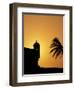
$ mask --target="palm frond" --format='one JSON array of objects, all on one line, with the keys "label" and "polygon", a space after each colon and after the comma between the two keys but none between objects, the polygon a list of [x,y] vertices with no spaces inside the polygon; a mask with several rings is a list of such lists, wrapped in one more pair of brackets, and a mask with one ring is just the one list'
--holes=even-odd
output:
[{"label": "palm frond", "polygon": [[53,53],[53,57],[54,55],[57,59],[58,56],[63,54],[63,47],[58,38],[54,38],[51,45],[50,44],[51,51],[50,49],[50,53]]},{"label": "palm frond", "polygon": [[58,48],[52,48],[50,52],[51,53],[57,49]]},{"label": "palm frond", "polygon": [[56,54],[58,50],[59,49],[56,49],[53,54],[53,57],[57,55]]},{"label": "palm frond", "polygon": [[58,52],[56,54],[55,58],[57,58],[60,54],[61,56],[61,51],[59,49]]}]

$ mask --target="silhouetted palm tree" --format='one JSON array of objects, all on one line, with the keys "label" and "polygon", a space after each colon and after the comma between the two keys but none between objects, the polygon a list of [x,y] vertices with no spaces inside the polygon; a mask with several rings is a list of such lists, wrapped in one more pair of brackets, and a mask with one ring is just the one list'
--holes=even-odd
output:
[{"label": "silhouetted palm tree", "polygon": [[56,59],[59,55],[63,55],[63,47],[58,38],[54,38],[51,45],[50,46],[51,50],[50,53],[54,52],[53,53],[53,57],[54,55]]}]

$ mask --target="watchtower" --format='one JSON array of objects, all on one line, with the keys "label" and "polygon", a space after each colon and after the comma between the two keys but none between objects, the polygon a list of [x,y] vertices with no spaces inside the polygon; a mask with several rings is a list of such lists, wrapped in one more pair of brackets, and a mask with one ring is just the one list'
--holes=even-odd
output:
[{"label": "watchtower", "polygon": [[36,57],[36,58],[40,58],[40,45],[37,41],[37,39],[33,46],[35,51]]}]

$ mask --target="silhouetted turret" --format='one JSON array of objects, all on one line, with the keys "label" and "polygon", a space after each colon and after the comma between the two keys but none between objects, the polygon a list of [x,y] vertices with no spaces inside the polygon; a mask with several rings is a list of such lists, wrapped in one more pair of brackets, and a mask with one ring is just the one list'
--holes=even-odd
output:
[{"label": "silhouetted turret", "polygon": [[33,46],[35,51],[35,54],[36,58],[40,58],[40,44],[36,41]]}]

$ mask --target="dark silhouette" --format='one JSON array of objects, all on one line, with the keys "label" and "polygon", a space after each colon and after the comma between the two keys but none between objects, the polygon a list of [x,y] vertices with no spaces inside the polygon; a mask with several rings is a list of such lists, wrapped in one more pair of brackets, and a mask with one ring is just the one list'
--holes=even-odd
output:
[{"label": "dark silhouette", "polygon": [[50,53],[53,53],[53,57],[54,55],[56,59],[59,55],[63,55],[63,47],[59,40],[57,39],[59,38],[54,38],[52,43],[50,47],[51,49]]},{"label": "dark silhouette", "polygon": [[45,68],[41,67],[38,65],[38,61],[40,57],[40,44],[36,41],[33,46],[33,49],[27,48],[25,46],[24,51],[24,74],[39,74],[44,73],[42,74],[49,73],[62,73],[63,71],[63,69],[61,68],[53,68],[55,67],[51,68]]},{"label": "dark silhouette", "polygon": [[27,73],[27,74],[30,73],[37,73],[38,68],[39,68],[38,64],[38,60],[40,57],[40,47],[39,42],[38,44],[36,40],[36,43],[33,45],[33,49],[28,48],[24,48],[24,74]]}]

